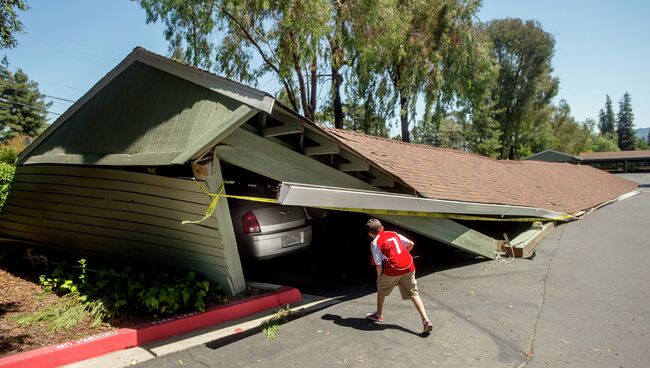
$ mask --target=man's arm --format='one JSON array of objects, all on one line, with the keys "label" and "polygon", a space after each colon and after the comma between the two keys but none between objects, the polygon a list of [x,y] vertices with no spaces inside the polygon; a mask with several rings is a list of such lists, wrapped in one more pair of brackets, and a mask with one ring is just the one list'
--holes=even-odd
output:
[{"label": "man's arm", "polygon": [[377,265],[376,268],[377,274],[378,279],[382,273],[382,265]]}]

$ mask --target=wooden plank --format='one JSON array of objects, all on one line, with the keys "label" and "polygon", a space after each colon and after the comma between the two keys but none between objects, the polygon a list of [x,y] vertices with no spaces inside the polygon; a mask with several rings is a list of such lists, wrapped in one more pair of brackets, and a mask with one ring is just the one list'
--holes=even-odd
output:
[{"label": "wooden plank", "polygon": [[341,171],[347,172],[360,171],[368,172],[370,170],[370,166],[368,162],[345,150],[341,150],[339,153],[340,156],[351,163],[344,164],[339,164],[337,168]]},{"label": "wooden plank", "polygon": [[540,242],[549,234],[551,233],[554,228],[554,222],[548,222],[538,227],[534,226],[519,235],[510,241],[511,246],[505,246],[504,249],[509,257],[514,253],[514,257],[520,258],[529,256]]},{"label": "wooden plank", "polygon": [[[246,285],[239,255],[229,208],[227,201],[219,201],[212,216],[217,219],[221,238],[221,244],[227,266],[228,291],[233,295],[237,294],[245,290]],[[209,166],[211,175],[206,179],[209,189],[216,192],[223,182],[223,180],[220,163],[218,157],[214,153],[213,159]]]},{"label": "wooden plank", "polygon": [[294,134],[303,133],[304,127],[300,125],[287,124],[285,125],[263,129],[263,135],[265,138],[278,136],[290,134]]},{"label": "wooden plank", "polygon": [[96,212],[91,208],[84,211],[78,211],[81,207],[75,208],[76,212],[85,212],[81,214],[62,211],[61,206],[40,206],[43,207],[52,207],[48,210],[40,210],[28,207],[17,206],[15,203],[3,209],[3,213],[12,214],[16,214],[46,220],[46,219],[63,221],[102,227],[111,229],[132,231],[141,234],[145,234],[164,237],[203,245],[211,247],[220,242],[218,231],[214,231],[212,236],[208,236],[186,232],[186,231],[175,229],[165,226],[156,219],[150,223],[130,221],[123,217],[113,218],[100,217],[96,216]]},{"label": "wooden plank", "polygon": [[[59,212],[106,219],[117,219],[135,224],[152,225],[167,229],[189,234],[193,234],[211,238],[219,238],[218,231],[214,228],[196,226],[199,224],[184,224],[179,220],[172,220],[153,215],[112,210],[75,204],[69,204],[36,200],[28,200],[17,198],[13,198],[7,207],[17,207],[35,210],[34,215],[38,214],[42,211],[48,211]],[[192,214],[192,218],[197,217]]]},{"label": "wooden plank", "polygon": [[45,229],[57,229],[70,231],[85,234],[102,236],[108,238],[136,241],[143,244],[147,243],[156,249],[173,248],[178,250],[198,253],[206,255],[218,255],[223,257],[223,250],[217,247],[218,243],[215,242],[214,246],[208,246],[185,240],[165,237],[165,236],[143,233],[136,230],[124,230],[117,228],[104,227],[75,222],[78,218],[68,215],[70,218],[56,214],[49,216],[57,219],[41,218],[37,218],[16,213],[15,208],[10,208],[3,212],[2,219],[11,222],[34,226]]},{"label": "wooden plank", "polygon": [[160,197],[134,193],[101,189],[44,184],[24,183],[12,183],[12,191],[22,191],[39,192],[45,195],[49,193],[71,195],[114,201],[128,202],[155,206],[170,209],[177,209],[181,211],[195,214],[202,217],[205,213],[207,205],[203,205],[176,200]]},{"label": "wooden plank", "polygon": [[93,234],[84,234],[74,231],[57,228],[50,229],[28,224],[17,223],[0,219],[0,229],[8,236],[31,241],[46,245],[50,244],[57,245],[63,248],[70,248],[80,251],[87,251],[100,254],[117,254],[128,257],[136,251],[142,252],[148,262],[164,262],[166,259],[168,264],[173,265],[180,260],[186,260],[211,264],[225,271],[226,267],[225,260],[221,257],[165,247],[156,247],[149,244],[135,241],[109,237]]},{"label": "wooden plank", "polygon": [[199,191],[197,186],[196,191],[187,191],[133,182],[125,182],[117,180],[112,180],[92,178],[85,178],[51,175],[43,175],[17,174],[14,178],[14,183],[22,183],[45,184],[81,188],[106,189],[108,190],[142,194],[176,200],[203,205],[210,205],[210,197]]},{"label": "wooden plank", "polygon": [[[223,140],[229,146],[217,146],[215,152],[222,160],[273,179],[279,181],[283,181],[319,185],[325,185],[357,189],[378,190],[376,187],[294,151],[280,146],[249,132],[239,129]],[[492,238],[470,229],[460,224],[447,219],[410,217],[381,216],[380,218],[431,238],[470,252],[492,259],[496,256],[496,241]]]},{"label": "wooden plank", "polygon": [[155,175],[120,170],[96,168],[79,166],[53,165],[21,165],[16,167],[16,175],[27,174],[52,175],[59,175],[75,177],[107,179],[146,184],[168,188],[193,192],[199,192],[199,190],[191,180],[172,178]]},{"label": "wooden plank", "polygon": [[[25,203],[42,203],[59,206],[71,205],[89,208],[93,208],[102,216],[106,214],[114,213],[116,218],[120,218],[125,215],[127,218],[143,216],[148,217],[157,217],[163,220],[180,224],[183,220],[195,219],[199,218],[197,214],[154,206],[134,203],[83,197],[76,195],[57,194],[21,191],[13,189],[7,201],[7,206],[11,205],[15,203],[24,207],[30,207]],[[199,224],[189,224],[181,225],[186,231],[204,235],[209,235],[212,231],[217,229],[217,224],[215,218],[211,218]]]},{"label": "wooden plank", "polygon": [[148,153],[126,154],[109,154],[105,155],[81,154],[54,154],[32,155],[27,157],[21,164],[22,165],[52,164],[77,165],[91,164],[96,165],[101,165],[140,166],[145,165],[150,166],[167,165],[182,152],[167,152],[158,154]]},{"label": "wooden plank", "polygon": [[340,151],[340,146],[336,144],[332,144],[330,145],[323,145],[319,146],[307,147],[303,149],[304,154],[310,156],[315,155],[319,155],[338,154]]},{"label": "wooden plank", "polygon": [[183,152],[176,157],[171,164],[182,164],[193,158],[200,156],[209,150],[226,136],[246,122],[255,115],[259,111],[242,104],[227,117],[219,116],[211,116],[210,123],[212,128],[196,141],[190,143]]}]

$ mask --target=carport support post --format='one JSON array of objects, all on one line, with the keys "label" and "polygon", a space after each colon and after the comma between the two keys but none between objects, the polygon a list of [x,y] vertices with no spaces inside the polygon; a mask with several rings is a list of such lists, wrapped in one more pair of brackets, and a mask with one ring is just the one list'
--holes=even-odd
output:
[{"label": "carport support post", "polygon": [[[246,287],[240,260],[228,203],[226,199],[222,198],[218,202],[213,214],[217,222],[222,241],[225,260],[227,265],[229,274],[228,281],[230,289],[229,292],[234,295],[244,291]],[[208,165],[210,175],[206,179],[208,190],[212,193],[217,193],[223,181],[219,158],[214,153],[213,160]]]}]

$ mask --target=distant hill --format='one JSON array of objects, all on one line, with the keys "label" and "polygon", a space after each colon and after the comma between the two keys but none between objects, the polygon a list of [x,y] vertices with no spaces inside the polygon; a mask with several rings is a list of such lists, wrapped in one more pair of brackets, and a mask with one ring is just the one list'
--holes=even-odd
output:
[{"label": "distant hill", "polygon": [[640,138],[647,139],[648,135],[648,133],[650,130],[650,128],[640,128],[635,130],[635,134],[637,138]]}]

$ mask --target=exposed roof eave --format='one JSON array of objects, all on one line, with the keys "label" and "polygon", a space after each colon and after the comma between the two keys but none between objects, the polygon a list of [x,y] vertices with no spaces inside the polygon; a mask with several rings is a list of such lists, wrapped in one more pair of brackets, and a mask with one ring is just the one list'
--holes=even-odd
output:
[{"label": "exposed roof eave", "polygon": [[340,138],[328,132],[322,127],[296,112],[291,108],[276,100],[274,108],[275,110],[284,114],[289,115],[301,121],[307,129],[309,129],[334,142],[359,158],[370,163],[378,171],[394,180],[413,192],[419,194],[416,190],[401,179],[393,174],[377,165],[372,161],[347,144]]}]

